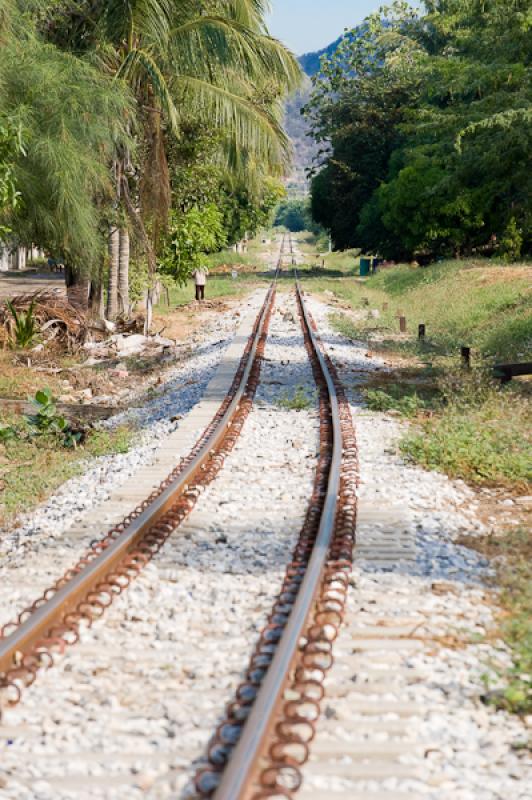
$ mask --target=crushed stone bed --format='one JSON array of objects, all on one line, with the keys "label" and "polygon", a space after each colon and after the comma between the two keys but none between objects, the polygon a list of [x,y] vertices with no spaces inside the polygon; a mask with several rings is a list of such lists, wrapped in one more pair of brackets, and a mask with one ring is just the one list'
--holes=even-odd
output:
[{"label": "crushed stone bed", "polygon": [[[30,513],[20,516],[17,526],[0,531],[0,583],[10,603],[0,603],[0,625],[12,619],[17,609],[23,608],[78,559],[96,536],[89,525],[85,535],[79,533],[80,526],[89,520],[94,509],[104,502],[143,466],[151,464],[171,433],[179,429],[182,419],[201,399],[207,385],[214,374],[240,322],[241,316],[231,312],[220,317],[214,330],[208,329],[198,343],[198,352],[183,365],[178,366],[167,373],[156,398],[139,408],[132,408],[103,423],[103,427],[114,428],[126,423],[139,427],[134,445],[127,453],[98,457],[89,461],[83,474],[68,481],[52,496]],[[259,312],[265,292],[258,291],[242,304],[242,311]],[[176,452],[176,460],[190,450],[201,430],[192,431],[181,452]],[[47,552],[54,556],[49,559],[42,559]],[[76,527],[76,535],[69,533],[72,527]],[[24,574],[16,570],[24,567]],[[101,536],[107,531],[102,527]]]},{"label": "crushed stone bed", "polygon": [[[300,329],[294,296],[280,296],[272,320],[256,399],[241,436],[218,478],[204,493],[195,510],[157,556],[93,629],[83,635],[81,644],[68,650],[55,668],[40,675],[18,706],[5,712],[0,735],[0,797],[20,800],[58,798],[157,798],[194,796],[189,782],[219,719],[241,680],[259,630],[271,608],[302,523],[312,488],[319,444],[319,423],[313,378]],[[297,412],[278,405],[280,398],[292,396],[300,388],[310,399],[309,408]]]}]

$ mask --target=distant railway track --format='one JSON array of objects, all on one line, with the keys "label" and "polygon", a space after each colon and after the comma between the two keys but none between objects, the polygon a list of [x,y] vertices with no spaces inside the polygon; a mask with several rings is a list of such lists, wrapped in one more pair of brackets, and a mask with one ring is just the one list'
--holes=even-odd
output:
[{"label": "distant railway track", "polygon": [[[356,514],[357,451],[349,405],[332,364],[324,352],[296,274],[296,291],[301,325],[319,393],[320,423],[320,456],[315,478],[314,489],[305,520],[280,592],[251,659],[244,683],[240,686],[223,722],[218,728],[209,749],[209,765],[199,770],[195,783],[199,795],[217,800],[258,800],[269,797],[291,798],[301,785],[301,768],[308,758],[324,694],[323,682],[333,662],[332,649],[342,623],[355,540]],[[293,259],[293,243],[289,236],[289,252]],[[281,262],[287,243],[283,241]]]},{"label": "distant railway track", "polygon": [[[308,757],[324,694],[323,682],[333,662],[333,646],[343,619],[355,539],[357,464],[356,442],[348,403],[331,361],[325,353],[295,273],[295,288],[300,322],[315,381],[319,391],[320,447],[312,496],[281,590],[253,653],[246,676],[209,748],[209,762],[195,776],[199,795],[224,800],[253,800],[266,797],[291,797],[301,784],[300,769]],[[194,507],[205,487],[214,480],[236,442],[250,410],[260,375],[260,364],[276,294],[275,278],[258,316],[229,393],[188,457],[180,463],[164,483],[126,518],[92,546],[82,559],[0,632],[0,694],[6,704],[19,703],[24,688],[34,683],[40,669],[52,666],[55,654],[78,641],[82,630],[103,615],[115,597],[123,592]],[[288,257],[295,262],[292,237],[284,236],[275,277]]]}]

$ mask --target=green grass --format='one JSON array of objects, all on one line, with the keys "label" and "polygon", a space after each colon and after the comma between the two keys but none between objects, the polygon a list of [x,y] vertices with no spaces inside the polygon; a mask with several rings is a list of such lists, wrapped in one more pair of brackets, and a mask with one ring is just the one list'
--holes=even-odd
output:
[{"label": "green grass", "polygon": [[263,269],[266,263],[258,256],[264,246],[254,241],[249,244],[248,252],[244,254],[234,252],[233,250],[225,250],[220,253],[212,254],[205,258],[205,262],[209,270],[229,267],[255,269]]},{"label": "green grass", "polygon": [[473,484],[490,484],[505,485],[509,488],[526,491],[532,480],[532,416],[530,403],[520,393],[509,388],[504,390],[487,390],[484,398],[468,399],[458,395],[445,405],[441,406],[438,413],[422,423],[419,429],[411,432],[401,441],[401,450],[408,457],[426,468],[442,471],[452,477],[464,479]]},{"label": "green grass", "polygon": [[491,560],[496,572],[495,584],[500,588],[499,600],[502,611],[499,617],[499,628],[497,632],[511,649],[514,662],[507,671],[495,670],[496,683],[503,686],[492,691],[493,671],[485,675],[486,689],[485,702],[513,713],[525,715],[532,713],[532,539],[529,531],[521,527],[484,537],[461,537],[460,544],[477,550]]},{"label": "green grass", "polygon": [[503,558],[498,569],[499,583],[502,587],[502,603],[508,614],[502,621],[502,630],[504,639],[511,646],[514,664],[505,676],[506,685],[502,698],[495,700],[495,704],[515,713],[526,714],[532,713],[532,556],[530,531],[518,529],[506,535],[499,543],[499,550]]},{"label": "green grass", "polygon": [[[500,483],[509,487],[524,488],[531,479],[532,454],[530,434],[531,412],[528,384],[517,381],[501,392],[489,378],[494,362],[532,360],[532,269],[526,265],[506,267],[488,262],[447,261],[424,268],[406,265],[384,270],[362,282],[356,278],[320,276],[314,267],[301,273],[306,288],[320,292],[332,292],[342,305],[342,310],[331,315],[332,326],[347,337],[367,342],[371,349],[392,358],[404,357],[417,373],[415,385],[403,382],[402,369],[397,367],[394,387],[370,384],[365,393],[369,407],[375,410],[394,411],[411,418],[423,418],[402,444],[403,453],[428,469],[436,469],[478,484]],[[471,347],[474,368],[470,373],[459,369],[461,345]],[[407,316],[407,334],[399,333],[398,311]],[[420,342],[417,337],[417,325],[422,322],[427,325],[427,339]]]},{"label": "green grass", "polygon": [[[355,277],[333,280],[336,276],[326,272],[320,277],[314,269],[311,273],[302,272],[302,280],[315,292],[329,291],[356,310],[364,308],[364,297],[380,315],[379,320],[364,320],[351,325],[351,335],[379,338],[379,349],[395,350],[398,331],[397,315],[400,310],[407,317],[408,333],[403,340],[413,351],[445,356],[456,356],[462,344],[473,348],[473,358],[497,360],[525,360],[532,353],[532,269],[518,266],[506,267],[488,262],[447,261],[424,268],[405,265],[383,270],[378,274],[362,281]],[[419,322],[427,325],[427,340],[421,351],[417,343],[417,329]],[[383,310],[383,303],[388,303],[388,311]]]},{"label": "green grass", "polygon": [[[128,427],[121,427],[114,431],[92,430],[88,433],[84,445],[75,449],[65,449],[59,445],[57,439],[50,437],[41,437],[32,440],[16,439],[0,446],[0,521],[8,520],[20,512],[30,510],[41,502],[67,480],[83,472],[83,462],[86,458],[125,452],[129,449],[133,433]],[[8,419],[1,422],[11,424],[20,420]]]},{"label": "green grass", "polygon": [[277,403],[280,408],[287,410],[293,410],[297,411],[310,409],[314,404],[314,399],[308,395],[303,386],[298,386],[292,394],[285,393],[282,397],[280,397]]},{"label": "green grass", "polygon": [[393,384],[384,389],[366,388],[363,392],[369,410],[385,412],[394,411],[407,418],[413,418],[434,407],[434,401],[429,397],[427,392],[423,392],[411,386],[402,386],[399,384]]}]

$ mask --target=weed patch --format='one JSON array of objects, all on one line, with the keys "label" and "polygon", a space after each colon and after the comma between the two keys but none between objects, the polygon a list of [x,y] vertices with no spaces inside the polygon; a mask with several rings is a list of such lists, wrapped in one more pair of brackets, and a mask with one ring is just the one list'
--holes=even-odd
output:
[{"label": "weed patch", "polygon": [[458,477],[477,484],[500,484],[516,489],[526,489],[532,479],[532,412],[528,398],[513,388],[497,389],[477,377],[465,375],[453,381],[449,376],[440,382],[442,402],[438,413],[422,423],[421,427],[408,434],[401,443],[401,449],[405,456],[427,468],[442,471],[453,477]]},{"label": "weed patch", "polygon": [[297,387],[295,391],[292,395],[286,394],[281,397],[278,401],[278,406],[283,409],[288,410],[293,410],[298,411],[310,409],[314,404],[314,398],[309,396],[303,387]]},{"label": "weed patch", "polygon": [[383,412],[396,411],[402,416],[409,418],[414,418],[419,416],[434,407],[434,403],[429,399],[423,397],[418,394],[417,390],[411,387],[402,387],[399,385],[393,384],[385,390],[381,389],[364,389],[364,395],[367,406],[370,410]]},{"label": "weed patch", "polygon": [[[44,434],[37,439],[30,437],[21,439],[15,437],[0,443],[0,523],[4,523],[20,512],[30,510],[41,502],[67,480],[83,472],[83,464],[86,458],[127,452],[131,443],[132,431],[125,426],[112,431],[98,430],[88,430],[83,445],[76,448],[65,449],[55,435]],[[20,420],[9,419],[7,427],[20,424]]]},{"label": "weed patch", "polygon": [[479,551],[491,560],[496,569],[496,582],[501,589],[500,600],[502,612],[499,618],[501,636],[512,650],[513,666],[505,673],[498,673],[498,679],[504,683],[504,689],[490,691],[490,680],[486,678],[487,685],[486,702],[511,712],[525,715],[532,713],[532,541],[529,530],[519,528],[505,533],[486,537],[463,537],[459,543]]}]

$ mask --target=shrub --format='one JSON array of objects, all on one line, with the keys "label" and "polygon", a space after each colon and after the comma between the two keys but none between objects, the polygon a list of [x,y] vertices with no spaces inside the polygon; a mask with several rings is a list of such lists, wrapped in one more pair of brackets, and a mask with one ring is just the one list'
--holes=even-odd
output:
[{"label": "shrub", "polygon": [[376,389],[366,389],[364,393],[367,405],[370,410],[383,412],[395,410],[405,417],[414,417],[429,407],[430,403],[421,397],[414,391],[410,393],[401,391],[400,387],[391,385],[387,391]]},{"label": "shrub", "polygon": [[38,334],[38,326],[34,316],[34,310],[35,304],[33,301],[26,312],[16,310],[12,302],[8,300],[6,304],[13,318],[14,322],[13,336],[10,341],[10,346],[25,349],[33,345]]},{"label": "shrub", "polygon": [[295,410],[297,411],[309,409],[312,405],[312,400],[306,393],[304,388],[300,386],[296,389],[295,393],[290,397],[287,393],[278,401],[278,405],[285,410]]},{"label": "shrub", "polygon": [[74,431],[70,426],[66,419],[57,413],[57,408],[50,389],[38,390],[33,400],[32,400],[36,413],[32,415],[28,415],[26,419],[33,435],[47,435],[55,437],[60,440],[63,446],[68,448],[76,447],[82,437],[82,433]]}]

